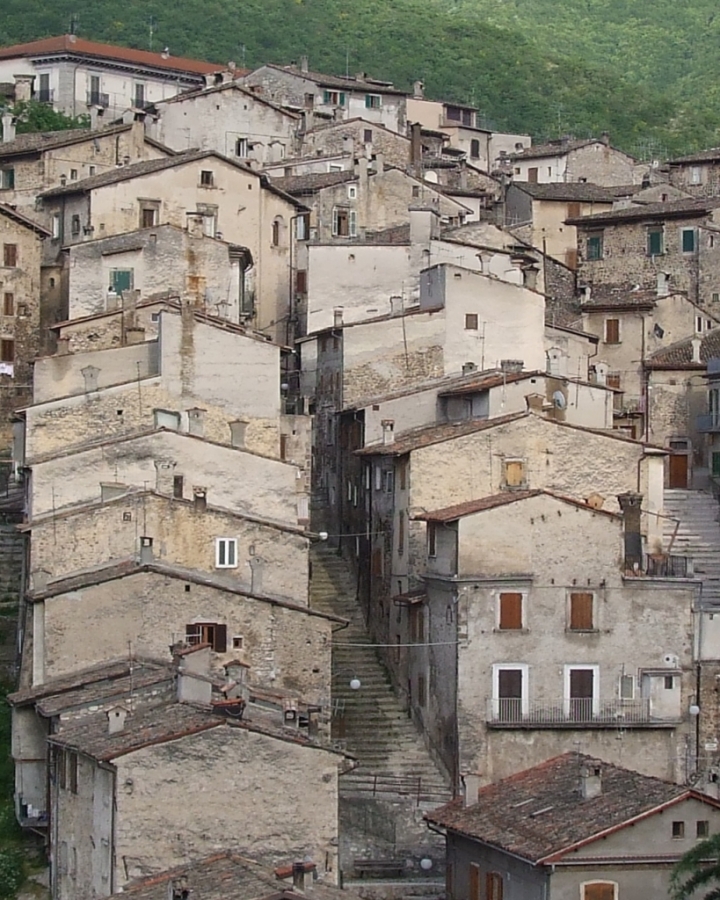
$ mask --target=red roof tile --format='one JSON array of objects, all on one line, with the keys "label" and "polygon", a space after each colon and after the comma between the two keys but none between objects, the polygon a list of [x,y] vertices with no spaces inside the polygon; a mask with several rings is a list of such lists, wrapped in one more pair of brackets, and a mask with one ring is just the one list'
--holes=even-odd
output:
[{"label": "red roof tile", "polygon": [[542,495],[551,497],[561,502],[568,503],[581,509],[603,514],[612,518],[621,518],[617,513],[595,508],[574,498],[569,497],[544,489],[534,489],[525,491],[508,490],[501,493],[457,504],[437,510],[426,512],[413,516],[416,521],[450,522],[465,516],[481,512]]}]

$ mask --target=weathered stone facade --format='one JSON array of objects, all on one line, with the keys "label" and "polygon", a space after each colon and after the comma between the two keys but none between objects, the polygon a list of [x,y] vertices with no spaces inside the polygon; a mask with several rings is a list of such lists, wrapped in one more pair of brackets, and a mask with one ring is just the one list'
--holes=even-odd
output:
[{"label": "weathered stone facade", "polygon": [[318,125],[313,130],[303,133],[301,152],[303,156],[317,153],[326,156],[341,154],[347,154],[353,158],[363,154],[369,157],[381,153],[385,164],[405,170],[411,162],[410,155],[410,141],[407,137],[389,129],[382,125],[364,118],[356,118],[349,120]]}]

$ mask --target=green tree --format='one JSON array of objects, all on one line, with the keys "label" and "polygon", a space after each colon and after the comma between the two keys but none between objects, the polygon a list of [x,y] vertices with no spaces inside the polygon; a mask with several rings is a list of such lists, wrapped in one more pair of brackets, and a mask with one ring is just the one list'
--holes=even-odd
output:
[{"label": "green tree", "polygon": [[17,102],[10,110],[17,120],[16,129],[18,134],[24,133],[58,131],[85,127],[89,126],[89,117],[85,115],[74,117],[68,116],[61,112],[55,111],[50,105],[32,100]]},{"label": "green tree", "polygon": [[689,900],[697,895],[695,893],[704,889],[708,891],[702,896],[702,900],[720,900],[720,833],[713,835],[697,844],[682,857],[674,868],[671,878],[671,894],[674,900]]}]

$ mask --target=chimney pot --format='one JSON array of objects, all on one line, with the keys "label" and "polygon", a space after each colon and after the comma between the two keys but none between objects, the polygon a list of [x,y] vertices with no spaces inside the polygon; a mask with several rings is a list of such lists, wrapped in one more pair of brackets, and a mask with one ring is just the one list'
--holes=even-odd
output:
[{"label": "chimney pot", "polygon": [[383,432],[383,445],[391,444],[394,440],[394,425],[395,423],[393,419],[385,419],[381,421],[381,425]]},{"label": "chimney pot", "polygon": [[503,359],[500,364],[501,371],[505,373],[522,373],[524,365],[524,360],[508,359]]},{"label": "chimney pot", "polygon": [[413,99],[424,99],[424,82],[421,80],[416,80],[413,84]]},{"label": "chimney pot", "polygon": [[118,706],[112,708],[107,711],[108,725],[108,733],[113,734],[118,733],[124,730],[125,721],[127,716],[127,711],[124,707]]},{"label": "chimney pot", "polygon": [[307,55],[300,56],[300,61],[299,65],[300,71],[304,73],[308,73],[309,69],[309,61]]},{"label": "chimney pot", "polygon": [[343,324],[343,308],[336,308],[333,310],[334,326],[337,327],[341,327]]},{"label": "chimney pot", "polygon": [[479,774],[467,773],[462,777],[464,790],[463,796],[464,806],[466,808],[473,806],[478,802],[478,796],[480,785],[480,778]]},{"label": "chimney pot", "polygon": [[153,549],[153,538],[148,536],[141,536],[140,541],[140,562],[142,565],[152,563],[154,558]]},{"label": "chimney pot", "polygon": [[204,512],[207,508],[207,489],[203,487],[193,487],[193,503],[195,511]]},{"label": "chimney pot", "polygon": [[597,761],[590,761],[582,765],[580,772],[581,782],[581,792],[582,798],[586,800],[595,798],[602,794],[602,765]]}]

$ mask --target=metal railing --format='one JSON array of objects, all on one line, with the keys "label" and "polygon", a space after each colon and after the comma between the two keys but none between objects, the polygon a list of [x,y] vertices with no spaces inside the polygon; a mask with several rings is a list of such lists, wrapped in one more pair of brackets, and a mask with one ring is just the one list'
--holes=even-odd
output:
[{"label": "metal railing", "polygon": [[54,89],[48,89],[46,90],[40,90],[36,93],[34,98],[37,102],[44,103],[52,103],[54,99]]},{"label": "metal railing", "polygon": [[649,698],[598,700],[591,698],[568,698],[555,701],[537,702],[524,702],[520,699],[512,698],[501,698],[488,701],[487,722],[494,725],[520,726],[585,725],[619,727],[635,724],[647,724],[664,721],[663,717],[653,716]]},{"label": "metal railing", "polygon": [[690,578],[694,576],[693,562],[692,558],[686,556],[667,554],[652,554],[645,557],[644,573],[649,577],[670,578]]},{"label": "metal railing", "polygon": [[109,108],[109,94],[104,93],[88,92],[87,97],[87,104],[91,106],[99,106],[103,108]]},{"label": "metal railing", "polygon": [[422,803],[442,803],[450,799],[450,790],[437,783],[432,783],[417,776],[398,776],[379,774],[358,775],[352,771],[340,778],[339,786],[341,794],[345,796],[354,795],[360,795],[391,799],[396,798],[406,798],[418,805]]}]

